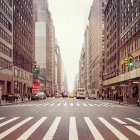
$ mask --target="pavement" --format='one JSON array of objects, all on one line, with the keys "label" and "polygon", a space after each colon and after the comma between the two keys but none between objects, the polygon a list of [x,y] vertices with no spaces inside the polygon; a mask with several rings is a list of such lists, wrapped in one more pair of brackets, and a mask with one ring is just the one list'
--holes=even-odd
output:
[{"label": "pavement", "polygon": [[[28,98],[25,98],[23,101],[20,99],[18,99],[18,101],[11,102],[7,102],[7,104],[5,101],[1,101],[0,107],[1,106],[7,105],[6,106],[8,105],[17,104],[28,102],[32,100],[28,100]],[[118,101],[110,100],[105,100],[97,99],[99,100],[95,100],[97,101],[111,103],[116,104],[120,104],[119,103]],[[130,104],[123,102],[121,102],[120,105],[127,106],[137,106],[137,104]],[[55,99],[54,97],[53,99]]]},{"label": "pavement", "polygon": [[27,99],[29,98],[25,98],[22,102],[22,99],[18,99],[17,101],[7,101],[7,102],[4,100],[5,101],[1,100],[1,102],[0,106],[5,106],[10,105],[23,103],[31,101]]},{"label": "pavement", "polygon": [[32,140],[119,140],[140,140],[140,112],[138,107],[132,107],[121,105],[114,103],[109,103],[108,101],[100,100],[79,99],[59,98],[48,98],[45,100],[26,102],[19,104],[0,106],[0,140],[23,140],[27,139]]}]

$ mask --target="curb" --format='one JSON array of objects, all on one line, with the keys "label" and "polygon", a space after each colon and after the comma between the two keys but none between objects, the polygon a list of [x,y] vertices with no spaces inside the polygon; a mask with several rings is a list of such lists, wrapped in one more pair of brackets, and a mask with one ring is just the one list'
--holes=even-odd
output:
[{"label": "curb", "polygon": [[17,104],[28,102],[30,101],[31,100],[27,101],[17,102],[5,104],[1,104],[0,106],[8,106],[12,105]]}]

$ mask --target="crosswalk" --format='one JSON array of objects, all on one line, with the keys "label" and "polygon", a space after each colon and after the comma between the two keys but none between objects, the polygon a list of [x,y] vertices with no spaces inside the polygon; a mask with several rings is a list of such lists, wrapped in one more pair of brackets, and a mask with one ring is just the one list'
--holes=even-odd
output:
[{"label": "crosswalk", "polygon": [[5,108],[10,107],[10,108],[13,107],[34,107],[32,106],[38,107],[42,106],[43,107],[48,106],[53,107],[54,106],[58,107],[62,106],[67,107],[74,107],[74,106],[78,107],[82,106],[83,107],[113,107],[111,108],[116,107],[123,107],[123,106],[115,104],[105,103],[92,103],[78,102],[79,103],[73,102],[75,103],[71,102],[53,102],[51,103],[47,102],[49,103],[45,103],[37,104],[39,103],[33,104],[19,104],[13,105],[7,106],[9,105],[5,106],[7,105],[3,106],[0,106]]},{"label": "crosswalk", "polygon": [[[54,137],[58,135],[63,135],[63,130],[61,133],[58,130],[68,129],[69,134],[67,139],[72,140],[79,140],[80,135],[81,133],[81,124],[86,127],[82,128],[83,129],[84,129],[82,133],[86,132],[86,133],[90,134],[92,139],[99,140],[104,140],[112,138],[110,137],[112,136],[117,138],[115,139],[124,140],[138,140],[140,137],[140,125],[139,118],[123,118],[111,117],[107,118],[101,117],[92,118],[88,117],[81,117],[80,119],[82,120],[79,125],[78,120],[79,118],[72,116],[68,117],[67,120],[63,117],[59,116],[57,116],[53,118],[49,117],[43,117],[39,118],[33,117],[25,117],[27,118],[17,117],[10,118],[4,117],[0,117],[0,128],[4,128],[0,130],[0,140],[5,139],[10,140],[10,135],[11,137],[13,132],[15,136],[17,134],[18,134],[16,139],[18,140],[35,139],[32,137],[34,133],[38,133],[37,132],[41,135],[43,140],[53,140]],[[100,127],[104,128],[105,133],[101,133]],[[25,127],[24,131],[18,131],[21,127]],[[69,121],[64,123],[68,125],[67,127],[65,124],[64,128],[62,125],[64,121]],[[45,133],[40,133],[42,130],[42,126],[44,131],[45,129]],[[104,136],[107,131],[110,131],[108,135]],[[48,123],[51,118],[52,120],[51,123]],[[124,129],[126,129],[124,134],[123,128]],[[98,127],[97,123],[98,124],[101,123]],[[44,128],[47,127],[48,129]],[[30,123],[30,125],[27,124]],[[45,124],[45,125],[42,124],[46,123]],[[128,134],[131,133],[131,135]]]}]

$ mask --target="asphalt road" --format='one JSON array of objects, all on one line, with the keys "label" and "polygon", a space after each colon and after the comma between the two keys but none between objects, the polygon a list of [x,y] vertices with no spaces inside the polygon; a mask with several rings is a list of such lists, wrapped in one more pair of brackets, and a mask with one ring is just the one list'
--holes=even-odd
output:
[{"label": "asphalt road", "polygon": [[0,140],[27,140],[25,139],[32,140],[119,140],[140,140],[140,107],[126,106],[121,105],[112,103],[109,103],[105,101],[91,100],[86,99],[86,100],[69,99],[65,98],[55,99],[47,98],[49,99],[38,101],[33,101],[14,105],[4,106],[0,106]]}]

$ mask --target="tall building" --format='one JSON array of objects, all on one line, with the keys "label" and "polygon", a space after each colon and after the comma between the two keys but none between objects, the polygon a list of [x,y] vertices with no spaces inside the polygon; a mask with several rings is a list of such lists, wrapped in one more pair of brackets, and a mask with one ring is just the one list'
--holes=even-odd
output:
[{"label": "tall building", "polygon": [[54,34],[55,32],[52,19],[51,16],[51,14],[48,9],[48,1],[46,0],[37,1],[39,0],[33,0],[34,17],[35,31],[35,60],[37,63],[37,64],[44,73],[46,73],[46,77],[45,79],[47,80],[46,87],[49,87],[47,92],[52,93],[50,92],[54,92],[55,86],[55,76],[54,78],[55,73],[54,69],[55,53],[55,36]]},{"label": "tall building", "polygon": [[19,94],[23,96],[27,94],[27,92],[31,92],[32,84],[32,62],[33,38],[33,15],[32,11],[33,5],[32,0],[28,1],[22,0],[13,0],[13,60],[14,70],[13,69],[14,76],[14,92],[15,94]]},{"label": "tall building", "polygon": [[[120,46],[119,40],[120,32],[119,27],[120,29],[119,19],[120,21],[119,15],[120,17],[119,6],[120,0],[115,1],[109,0],[108,1],[105,10],[105,50],[105,64],[104,77],[104,81],[107,80],[109,81],[110,78],[111,81],[114,76],[115,77],[119,75],[119,44]],[[117,99],[116,90],[114,90],[118,87],[114,88],[115,85],[112,80],[111,83],[111,85],[109,84],[106,85],[108,86],[104,86],[105,94],[107,94],[108,98],[111,99]]]},{"label": "tall building", "polygon": [[101,93],[102,91],[102,82],[104,65],[103,61],[104,51],[104,12],[106,0],[94,0],[90,10],[89,19],[89,54],[89,84],[90,82],[89,87],[92,89],[94,89]]},{"label": "tall building", "polygon": [[[140,45],[140,1],[138,0],[128,0],[117,1],[113,4],[111,0],[107,3],[106,13],[105,11],[106,17],[106,23],[109,23],[111,20],[110,25],[111,24],[115,25],[115,21],[119,22],[118,27],[117,24],[115,29],[114,27],[114,34],[116,30],[116,35],[115,40],[119,40],[119,42],[118,46],[116,46],[119,50],[119,67],[118,71],[116,75],[113,75],[116,77],[111,77],[105,80],[104,82],[105,90],[111,94],[112,94],[116,93],[116,97],[119,92],[123,98],[124,103],[125,102],[132,103],[136,102],[137,99],[140,98],[140,72],[139,74],[140,66],[140,49],[139,51]],[[114,10],[118,10],[117,9],[119,10],[119,16],[115,14],[116,13],[112,14]],[[112,50],[112,54],[114,54],[116,49],[114,47]],[[108,35],[110,36],[111,31]],[[118,31],[119,35],[117,36]],[[114,15],[114,19],[112,16]],[[111,40],[115,43],[115,41]],[[117,16],[116,18],[115,15]],[[115,98],[114,96],[113,99]]]},{"label": "tall building", "polygon": [[0,0],[0,98],[1,100],[1,96],[5,94],[11,94],[13,93],[12,86],[13,76],[12,72],[13,58],[13,0],[8,0],[10,1],[4,0]]}]

